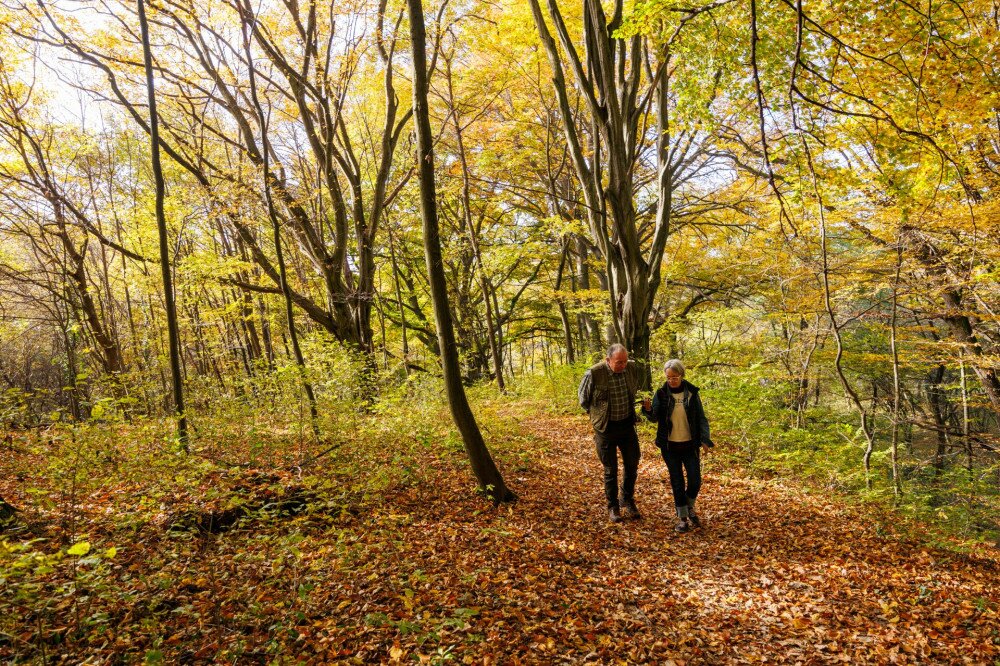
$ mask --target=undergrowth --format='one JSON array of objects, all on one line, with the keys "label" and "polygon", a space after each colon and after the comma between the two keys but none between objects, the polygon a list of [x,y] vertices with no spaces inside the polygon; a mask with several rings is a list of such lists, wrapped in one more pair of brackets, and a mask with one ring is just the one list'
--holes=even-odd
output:
[{"label": "undergrowth", "polygon": [[[297,636],[316,609],[312,592],[322,577],[320,552],[347,569],[364,571],[365,546],[354,529],[359,516],[372,516],[388,526],[411,518],[384,508],[386,497],[403,497],[419,510],[421,497],[432,496],[442,475],[464,475],[471,495],[475,487],[461,440],[453,427],[441,380],[425,374],[380,377],[373,397],[357,363],[320,382],[320,439],[315,438],[293,373],[243,393],[239,399],[202,397],[200,410],[190,414],[194,432],[188,455],[177,445],[171,420],[137,416],[110,403],[91,421],[74,423],[60,419],[36,429],[11,431],[2,446],[0,497],[20,510],[0,534],[0,657],[15,662],[53,663],[87,645],[108,645],[122,662],[159,663],[200,624],[228,627],[232,635],[212,659],[268,661]],[[712,379],[704,382],[703,397],[717,447],[708,465],[713,473],[787,479],[857,504],[867,517],[873,507],[890,523],[905,515],[921,539],[961,549],[961,541],[997,540],[999,507],[995,467],[971,476],[957,461],[933,470],[903,448],[903,495],[893,497],[886,446],[879,443],[868,480],[861,465],[862,440],[850,415],[815,409],[804,414],[804,427],[795,428],[777,388]],[[534,414],[581,415],[575,393],[585,366],[548,368],[546,374],[518,380],[503,396],[490,384],[468,390],[485,439],[504,473],[515,478],[546,452],[518,423]],[[282,601],[262,597],[263,580],[284,580]],[[210,593],[222,585],[234,590],[224,604]],[[225,566],[206,569],[200,564],[208,558]],[[644,423],[641,437],[651,440],[653,427]]]},{"label": "undergrowth", "polygon": [[[945,458],[938,467],[925,455],[900,444],[898,466],[900,471],[902,491],[898,497],[893,493],[887,423],[876,423],[876,446],[867,476],[862,462],[866,444],[856,416],[845,406],[840,412],[826,407],[811,407],[802,414],[802,427],[795,427],[795,416],[786,403],[788,386],[744,377],[715,374],[692,375],[691,380],[700,386],[716,446],[707,465],[719,473],[791,480],[817,492],[832,493],[865,511],[867,507],[888,512],[890,522],[904,516],[911,521],[907,527],[922,540],[953,549],[963,549],[965,543],[1000,543],[1000,464],[983,465],[971,473],[957,457]],[[587,365],[550,367],[543,375],[522,379],[512,393],[551,414],[582,414],[577,403],[576,389]],[[656,428],[642,420],[639,429],[646,441],[652,440]]]}]

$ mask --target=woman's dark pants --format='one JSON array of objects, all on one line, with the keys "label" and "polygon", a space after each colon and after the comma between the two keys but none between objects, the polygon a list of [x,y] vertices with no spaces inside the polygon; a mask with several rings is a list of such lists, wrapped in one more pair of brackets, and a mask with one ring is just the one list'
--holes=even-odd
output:
[{"label": "woman's dark pants", "polygon": [[[699,492],[701,484],[700,453],[700,448],[692,443],[680,443],[679,450],[673,450],[668,446],[661,449],[664,460],[668,468],[673,497],[678,516],[682,518],[687,517],[689,513],[688,507],[693,504]],[[670,446],[678,444],[671,442]]]},{"label": "woman's dark pants", "polygon": [[608,508],[618,508],[619,504],[617,451],[620,449],[624,471],[621,492],[621,500],[627,504],[633,502],[640,453],[640,449],[633,418],[609,422],[604,432],[595,431],[595,441],[597,454],[604,468],[604,485]]}]

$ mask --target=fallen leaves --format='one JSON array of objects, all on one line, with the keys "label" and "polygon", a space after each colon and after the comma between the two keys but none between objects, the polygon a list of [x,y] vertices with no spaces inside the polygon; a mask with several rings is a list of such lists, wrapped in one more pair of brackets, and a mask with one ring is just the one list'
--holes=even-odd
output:
[{"label": "fallen leaves", "polygon": [[[663,462],[648,451],[641,465],[637,499],[646,519],[612,526],[605,517],[598,464],[584,419],[546,416],[519,420],[533,438],[518,439],[530,458],[513,489],[523,498],[515,506],[486,510],[473,492],[461,456],[437,458],[422,483],[400,484],[366,500],[336,496],[335,487],[277,472],[215,471],[196,488],[178,489],[163,500],[165,516],[188,515],[197,527],[204,516],[250,505],[226,530],[166,531],[174,521],[154,519],[131,529],[107,522],[130,494],[107,488],[89,498],[89,534],[65,551],[75,559],[104,552],[102,580],[74,579],[67,564],[38,579],[39,594],[54,595],[59,586],[76,585],[56,603],[40,606],[2,627],[16,642],[0,640],[0,659],[33,658],[58,642],[68,661],[159,658],[166,662],[267,662],[279,657],[322,663],[649,663],[682,665],[736,663],[991,663],[1000,657],[998,561],[995,554],[961,555],[878,534],[874,526],[828,498],[818,498],[789,485],[730,476],[708,464],[701,504],[706,526],[692,534],[676,535]],[[80,610],[109,618],[90,629],[75,619]],[[142,486],[133,486],[130,496],[143,498]],[[296,509],[270,513],[266,506]],[[317,466],[316,475],[336,471]]]}]

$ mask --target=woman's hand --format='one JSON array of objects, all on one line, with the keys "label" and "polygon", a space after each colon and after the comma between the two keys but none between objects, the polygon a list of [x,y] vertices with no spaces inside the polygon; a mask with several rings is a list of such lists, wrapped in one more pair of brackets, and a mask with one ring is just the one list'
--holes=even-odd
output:
[{"label": "woman's hand", "polygon": [[648,397],[644,397],[642,401],[642,406],[643,410],[649,412],[652,406],[652,400]]}]

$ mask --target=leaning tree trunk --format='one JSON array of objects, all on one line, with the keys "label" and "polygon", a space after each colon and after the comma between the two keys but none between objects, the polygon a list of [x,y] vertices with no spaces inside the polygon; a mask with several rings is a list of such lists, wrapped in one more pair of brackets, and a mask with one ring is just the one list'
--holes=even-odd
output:
[{"label": "leaning tree trunk", "polygon": [[1000,413],[1000,378],[995,367],[990,363],[988,350],[984,349],[969,314],[971,307],[963,297],[963,290],[949,275],[947,254],[914,228],[908,228],[903,231],[906,241],[914,247],[914,255],[930,276],[940,287],[940,294],[944,307],[943,319],[953,339],[959,343],[964,358],[971,359],[972,368],[980,381],[981,386],[994,411]]},{"label": "leaning tree trunk", "polygon": [[90,289],[91,279],[86,270],[86,241],[82,248],[78,248],[70,236],[61,205],[58,201],[52,200],[52,204],[55,211],[57,235],[65,251],[67,263],[67,273],[75,288],[79,301],[79,306],[90,331],[100,350],[98,356],[105,372],[110,376],[113,386],[117,387],[118,382],[116,376],[124,370],[121,351],[117,339],[113,336],[110,324],[103,321]]},{"label": "leaning tree trunk", "polygon": [[428,113],[425,33],[422,0],[407,0],[410,22],[413,59],[413,113],[416,127],[418,168],[420,191],[420,205],[423,227],[426,267],[435,314],[448,401],[454,421],[460,432],[481,491],[485,493],[496,503],[514,501],[517,497],[507,487],[486,446],[468,402],[462,383],[444,272],[437,216],[433,153],[433,140]]},{"label": "leaning tree trunk", "polygon": [[138,0],[138,16],[140,25],[148,99],[152,170],[155,184],[155,209],[159,240],[160,259],[168,328],[169,352],[173,394],[175,411],[177,415],[178,437],[184,452],[188,451],[188,434],[186,417],[184,413],[183,391],[180,362],[178,326],[174,293],[172,281],[166,223],[164,210],[165,184],[160,158],[160,146],[152,61],[147,22],[145,13],[144,0]]}]

